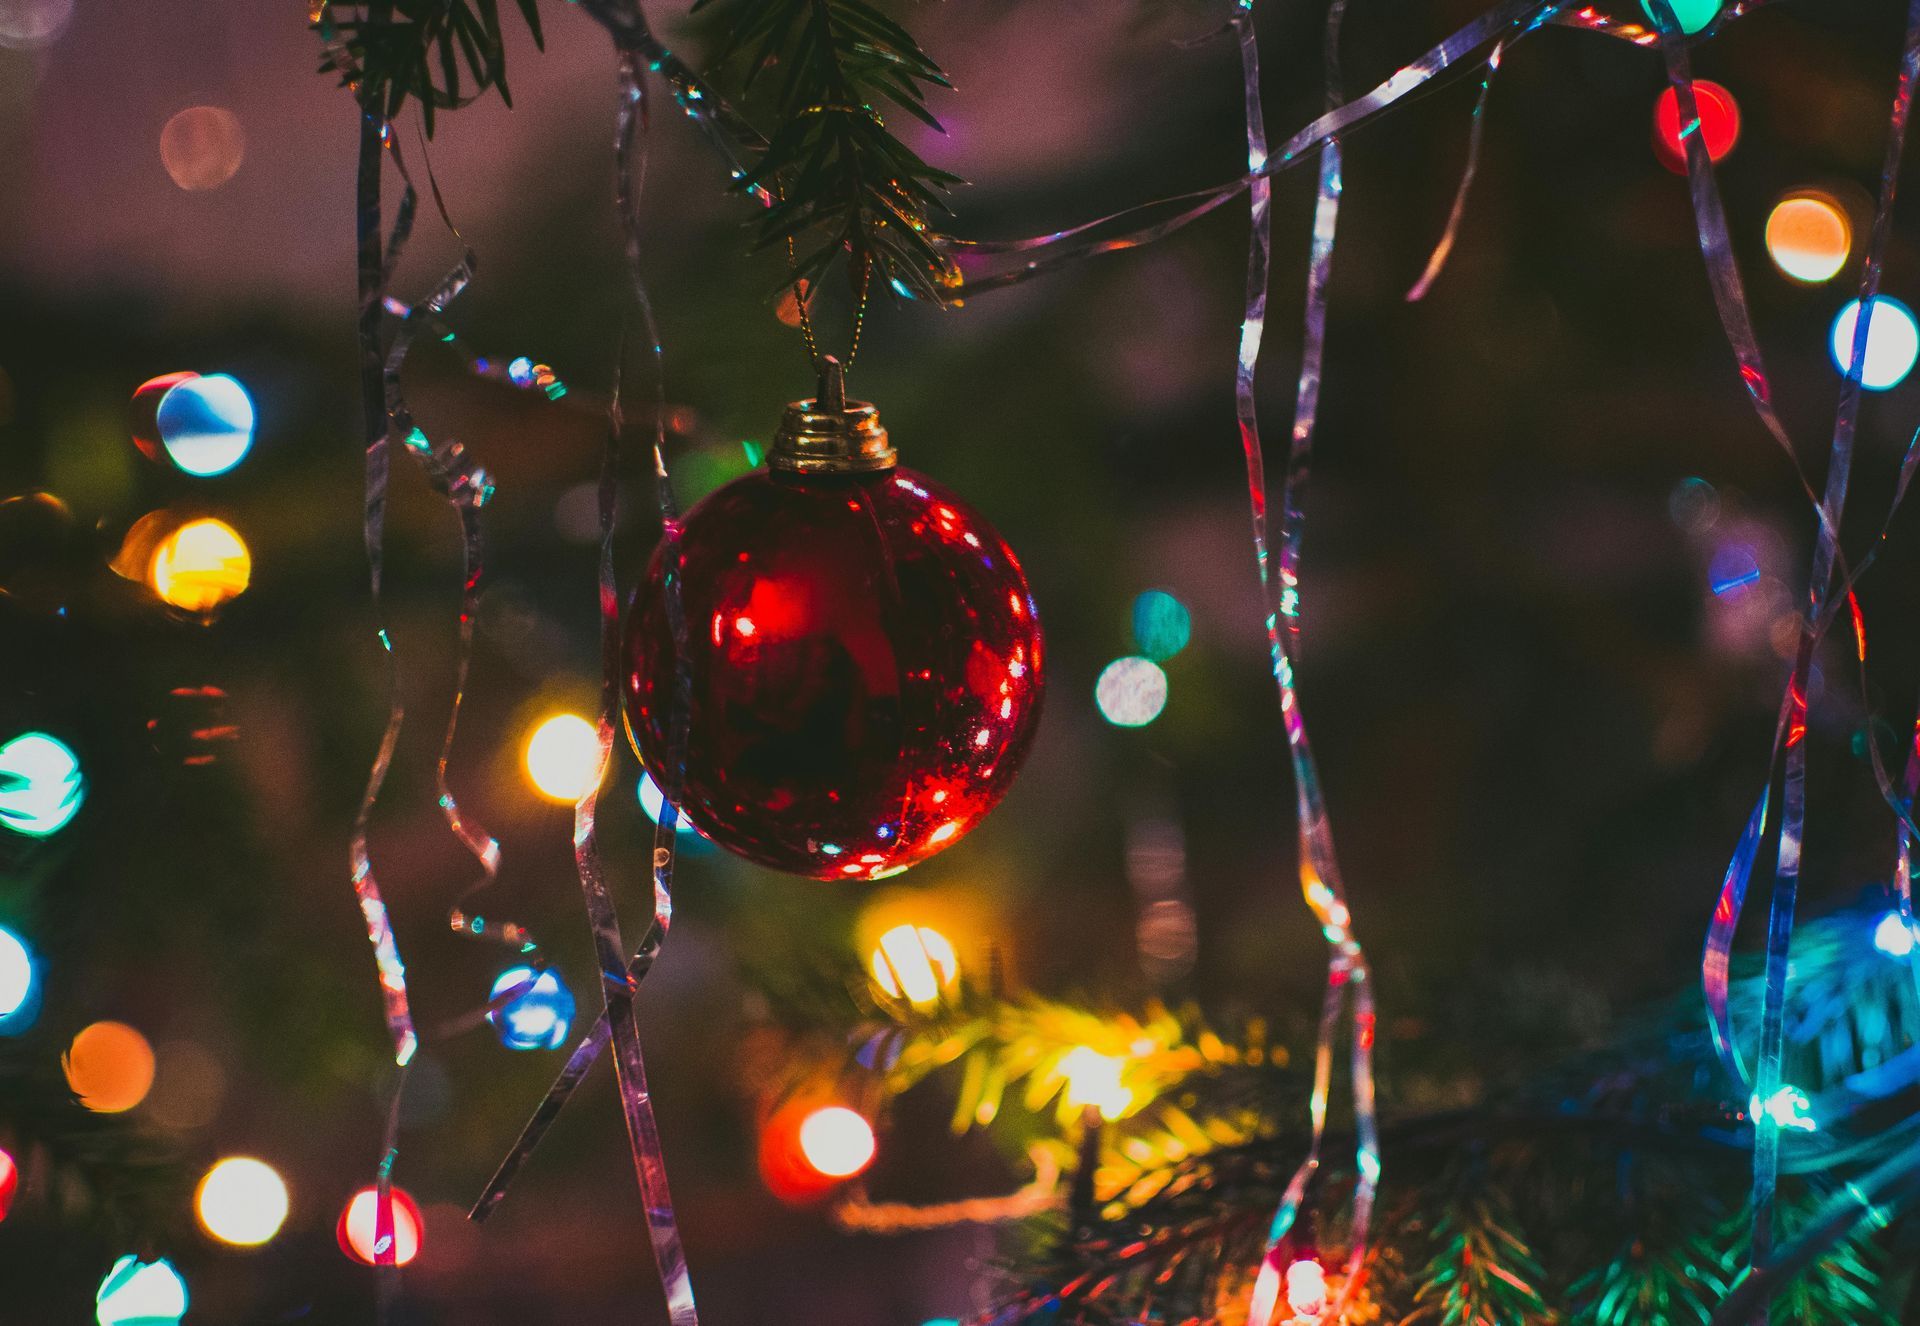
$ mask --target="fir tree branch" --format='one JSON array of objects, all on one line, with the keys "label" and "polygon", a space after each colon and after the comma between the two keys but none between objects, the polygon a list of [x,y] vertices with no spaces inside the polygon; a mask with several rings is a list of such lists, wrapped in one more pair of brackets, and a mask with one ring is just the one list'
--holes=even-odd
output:
[{"label": "fir tree branch", "polygon": [[[345,5],[315,0],[310,14],[324,41],[321,71],[340,74],[342,85],[353,87],[363,107],[390,120],[396,118],[410,98],[418,103],[426,135],[433,134],[436,109],[457,108],[496,88],[504,102],[511,105],[499,0],[370,0]],[[537,0],[514,0],[538,47],[545,48]]]}]

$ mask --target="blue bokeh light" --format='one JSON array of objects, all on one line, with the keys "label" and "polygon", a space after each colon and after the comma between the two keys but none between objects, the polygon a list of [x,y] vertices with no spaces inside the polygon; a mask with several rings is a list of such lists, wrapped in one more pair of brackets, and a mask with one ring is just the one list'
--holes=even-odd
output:
[{"label": "blue bokeh light", "polygon": [[37,1012],[39,1000],[39,969],[32,950],[22,938],[6,927],[0,927],[0,1035],[18,1034],[30,1027]]},{"label": "blue bokeh light", "polygon": [[[1906,304],[1887,296],[1877,296],[1874,301],[1871,322],[1868,330],[1861,384],[1867,389],[1877,391],[1891,390],[1905,380],[1920,357],[1920,324]],[[1853,344],[1861,303],[1855,299],[1846,305],[1834,321],[1831,338],[1831,352],[1835,364],[1844,374],[1852,363]]]},{"label": "blue bokeh light", "polygon": [[537,972],[529,966],[516,966],[503,971],[494,982],[489,998],[496,998],[531,980],[531,986],[521,994],[488,1014],[488,1020],[494,1027],[503,1045],[515,1051],[549,1050],[561,1047],[566,1039],[577,1008],[575,999],[556,970],[549,968]]},{"label": "blue bokeh light", "polygon": [[227,374],[214,374],[191,377],[168,390],[157,408],[154,422],[169,458],[182,472],[197,477],[213,477],[230,471],[244,459],[253,445],[256,422],[255,408],[242,383]]}]

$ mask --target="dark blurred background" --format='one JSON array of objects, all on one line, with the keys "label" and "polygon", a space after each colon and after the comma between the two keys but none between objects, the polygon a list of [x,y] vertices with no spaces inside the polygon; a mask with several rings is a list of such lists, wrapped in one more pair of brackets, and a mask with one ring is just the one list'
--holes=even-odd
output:
[{"label": "dark blurred background", "polygon": [[[90,793],[62,834],[0,842],[0,917],[46,957],[43,1012],[15,1049],[53,1058],[88,1021],[129,1021],[158,1047],[158,1080],[134,1118],[198,1169],[232,1151],[272,1159],[294,1192],[288,1231],[258,1254],[218,1249],[181,1222],[166,1240],[204,1323],[368,1320],[373,1277],[334,1248],[333,1218],[375,1163],[390,1068],[372,965],[347,878],[348,830],[386,708],[361,542],[353,309],[353,112],[293,5],[78,3],[52,39],[0,49],[0,496],[46,489],[70,506],[63,616],[0,600],[0,727],[55,732],[80,755]],[[1396,1035],[1486,999],[1556,999],[1616,1008],[1687,988],[1720,874],[1761,779],[1813,525],[1793,468],[1753,419],[1711,305],[1684,185],[1649,148],[1659,56],[1597,35],[1550,29],[1512,49],[1491,95],[1483,167],[1451,265],[1424,303],[1405,302],[1452,205],[1478,79],[1468,68],[1349,141],[1321,439],[1308,509],[1302,685],[1358,919],[1380,976],[1389,1093]],[[1021,554],[1050,636],[1050,696],[1037,748],[1004,807],[964,843],[891,885],[831,886],[767,874],[710,849],[683,861],[675,931],[640,1012],[697,1289],[712,1321],[907,1326],[967,1312],[984,1243],[970,1233],[859,1239],[766,1194],[755,1170],[755,1030],[792,972],[857,963],[860,916],[907,895],[967,917],[961,956],[998,949],[1014,986],[1126,1005],[1154,995],[1297,1019],[1321,981],[1322,943],[1295,889],[1290,790],[1266,656],[1231,399],[1246,213],[1230,207],[1163,243],[941,310],[877,305],[852,387],[879,404],[905,459],[975,502]],[[601,31],[570,6],[549,3],[547,53],[514,35],[511,111],[492,98],[440,120],[430,163],[481,272],[451,319],[481,354],[548,363],[572,390],[554,405],[421,353],[414,402],[432,432],[458,436],[497,477],[486,590],[453,784],[506,849],[492,908],[535,929],[587,1004],[594,984],[564,808],[533,795],[520,763],[531,725],[559,708],[592,713],[597,667],[591,488],[624,297],[610,182],[614,73]],[[959,89],[935,104],[950,132],[915,145],[974,183],[954,195],[955,234],[1028,235],[1232,176],[1244,166],[1238,67],[1219,2],[953,0],[904,7]],[[405,1282],[402,1322],[662,1321],[610,1081],[597,1074],[483,1234],[460,1218],[558,1067],[558,1055],[510,1054],[485,1032],[424,1051],[410,1087],[397,1177],[426,1207],[427,1248]],[[1796,286],[1768,263],[1761,229],[1779,195],[1812,184],[1852,197],[1876,187],[1901,31],[1892,0],[1808,0],[1769,7],[1697,50],[1697,70],[1739,96],[1743,134],[1720,176],[1779,403],[1817,484],[1837,386],[1827,329],[1859,274],[1859,251],[1831,285]],[[809,380],[797,335],[774,315],[779,259],[748,257],[750,215],[688,124],[665,103],[655,112],[645,258],[664,338],[674,466],[688,498],[734,476]],[[457,528],[414,469],[397,461],[387,603],[410,715],[372,840],[425,1024],[481,1003],[502,955],[449,934],[443,916],[473,874],[433,803],[432,764],[451,689],[459,574]],[[1894,840],[1862,756],[1867,713],[1847,651],[1823,653],[1811,759],[1810,908],[1848,901],[1886,873]],[[197,481],[147,462],[129,442],[124,406],[140,382],[179,369],[235,374],[258,407],[258,445],[230,475]],[[252,587],[203,627],[106,568],[134,519],[160,507],[220,516],[251,546]],[[25,1201],[0,1231],[0,1323],[84,1321],[116,1234],[60,1227]],[[1133,646],[1130,604],[1149,587],[1176,594],[1194,617],[1162,717],[1137,731],[1107,725],[1092,701],[1099,670]],[[1913,540],[1900,531],[1864,591],[1872,703],[1895,750],[1920,676]],[[1287,435],[1312,189],[1311,165],[1276,184],[1277,268],[1261,394],[1271,440]],[[1349,85],[1369,87],[1478,12],[1478,0],[1354,4],[1345,23]],[[1270,129],[1278,139],[1319,107],[1319,5],[1261,7]],[[1143,961],[1127,848],[1177,829],[1195,942]],[[1912,382],[1865,402],[1850,549],[1876,532],[1920,397]],[[168,118],[200,104],[229,110],[246,135],[238,172],[215,189],[179,188],[158,149]],[[875,1189],[930,1199],[968,1190],[990,1158],[936,1130],[881,1157]],[[631,931],[644,915],[646,841],[629,755],[607,800],[609,851]],[[212,686],[239,733],[200,764],[174,689]],[[459,245],[425,217],[394,292],[423,295]],[[646,485],[628,486],[622,567],[637,575],[654,532]],[[1915,227],[1895,226],[1886,291],[1920,295]],[[697,58],[704,36],[661,5],[662,32]],[[7,531],[14,566],[47,536]]]}]

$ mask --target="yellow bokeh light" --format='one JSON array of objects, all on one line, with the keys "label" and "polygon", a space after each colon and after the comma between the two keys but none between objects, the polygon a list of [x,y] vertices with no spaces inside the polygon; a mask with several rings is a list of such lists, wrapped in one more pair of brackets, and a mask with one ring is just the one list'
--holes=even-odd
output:
[{"label": "yellow bokeh light", "polygon": [[149,573],[149,582],[160,599],[184,611],[200,614],[212,612],[247,589],[251,575],[251,553],[234,528],[215,518],[203,518],[185,523],[161,541],[154,552]]},{"label": "yellow bokeh light", "polygon": [[836,1105],[814,1110],[802,1123],[799,1130],[799,1145],[806,1162],[820,1174],[833,1178],[846,1178],[858,1173],[870,1163],[876,1153],[876,1140],[871,1126],[863,1116],[848,1108]]},{"label": "yellow bokeh light", "polygon": [[1065,1102],[1072,1109],[1096,1108],[1104,1119],[1111,1121],[1120,1117],[1133,1103],[1136,1093],[1122,1083],[1122,1074],[1127,1061],[1119,1057],[1102,1054],[1087,1046],[1079,1046],[1068,1052],[1058,1065],[1058,1072],[1066,1081]]},{"label": "yellow bokeh light", "polygon": [[259,1246],[271,1240],[279,1231],[289,1212],[289,1193],[283,1178],[269,1165],[251,1157],[228,1157],[216,1163],[204,1176],[196,1192],[195,1207],[201,1225],[212,1238],[228,1244],[245,1247]]},{"label": "yellow bokeh light", "polygon": [[557,802],[572,803],[597,784],[600,774],[601,752],[597,727],[586,719],[570,712],[547,717],[531,734],[525,749],[525,766],[529,779],[542,795]]},{"label": "yellow bokeh light", "polygon": [[86,1108],[99,1113],[118,1113],[132,1109],[145,1098],[153,1082],[155,1066],[154,1052],[145,1037],[135,1029],[120,1022],[106,1021],[91,1024],[76,1035],[62,1061],[70,1087]]},{"label": "yellow bokeh light", "polygon": [[1822,283],[1836,276],[1847,262],[1852,246],[1852,225],[1844,208],[1824,193],[1809,192],[1786,197],[1774,208],[1767,222],[1765,236],[1768,251],[1776,266],[1791,279],[1810,284]]},{"label": "yellow bokeh light", "polygon": [[942,990],[953,985],[959,976],[959,966],[953,945],[942,933],[929,927],[902,924],[883,933],[870,958],[870,969],[876,985],[890,998],[903,998],[916,1007],[929,1007],[938,1002]]}]

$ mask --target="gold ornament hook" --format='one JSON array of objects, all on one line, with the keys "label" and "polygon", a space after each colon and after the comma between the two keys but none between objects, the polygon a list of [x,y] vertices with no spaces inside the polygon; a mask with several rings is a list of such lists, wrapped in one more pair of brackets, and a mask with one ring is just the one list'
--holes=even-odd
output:
[{"label": "gold ornament hook", "polygon": [[869,473],[894,468],[898,456],[873,404],[846,398],[843,365],[832,355],[822,355],[819,361],[820,373],[815,397],[788,404],[768,455],[770,468],[796,474],[846,474]]}]

